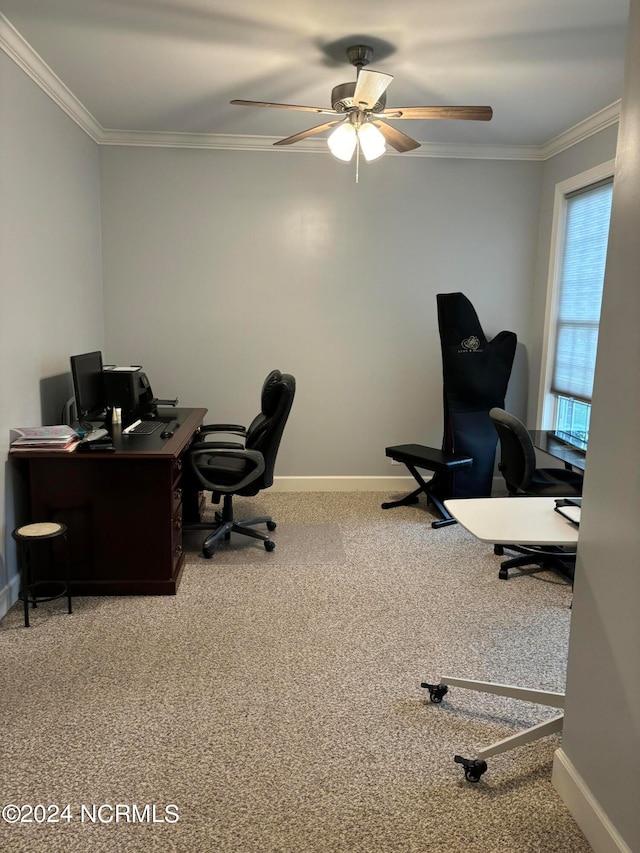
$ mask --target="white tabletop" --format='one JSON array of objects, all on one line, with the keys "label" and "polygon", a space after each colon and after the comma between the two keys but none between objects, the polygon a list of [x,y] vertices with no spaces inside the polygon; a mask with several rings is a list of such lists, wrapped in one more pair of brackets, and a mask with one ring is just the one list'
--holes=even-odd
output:
[{"label": "white tabletop", "polygon": [[538,497],[508,497],[506,498],[466,498],[445,500],[444,505],[457,521],[478,539],[495,544],[552,545],[571,546],[576,544],[578,539],[578,527],[555,511],[556,498]]}]

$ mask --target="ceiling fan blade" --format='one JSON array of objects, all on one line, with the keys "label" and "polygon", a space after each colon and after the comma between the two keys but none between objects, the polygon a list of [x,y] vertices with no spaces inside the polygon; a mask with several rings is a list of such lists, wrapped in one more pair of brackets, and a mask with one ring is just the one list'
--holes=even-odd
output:
[{"label": "ceiling fan blade", "polygon": [[492,108],[488,106],[420,106],[416,107],[388,107],[380,115],[390,119],[434,119],[490,121],[493,114]]},{"label": "ceiling fan blade", "polygon": [[418,148],[420,144],[412,138],[383,121],[377,120],[372,123],[379,128],[387,143],[401,153]]},{"label": "ceiling fan blade", "polygon": [[364,69],[359,72],[353,98],[354,105],[362,109],[372,109],[386,90],[393,79],[393,76],[380,72]]},{"label": "ceiling fan blade", "polygon": [[313,135],[321,132],[338,124],[340,124],[343,120],[342,118],[338,120],[328,122],[318,126],[313,127],[287,138],[275,142],[274,145],[285,145],[292,144]]},{"label": "ceiling fan blade", "polygon": [[325,108],[275,103],[244,100],[237,100],[230,100],[230,104],[234,105],[238,105],[258,107],[264,107],[284,109],[311,112],[322,114],[334,115],[338,114],[336,110]]}]

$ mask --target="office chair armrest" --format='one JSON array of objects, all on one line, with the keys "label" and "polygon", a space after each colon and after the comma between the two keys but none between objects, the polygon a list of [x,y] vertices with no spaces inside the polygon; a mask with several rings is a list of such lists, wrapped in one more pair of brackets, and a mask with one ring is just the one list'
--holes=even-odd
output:
[{"label": "office chair armrest", "polygon": [[206,440],[201,442],[194,443],[191,447],[192,450],[199,449],[207,449],[211,450],[220,448],[233,449],[244,449],[244,444],[237,442],[211,441]]},{"label": "office chair armrest", "polygon": [[[256,480],[265,471],[265,462],[262,453],[251,450],[212,447],[205,442],[192,447],[189,453],[189,458],[194,472],[201,485],[207,490],[224,494],[231,492],[235,493]],[[211,463],[215,458],[226,459],[236,459],[250,464],[249,469],[242,478],[230,485],[228,469],[216,469],[215,462]],[[226,482],[218,483],[209,477],[215,476],[217,471],[221,474],[226,475]],[[209,464],[202,465],[202,470],[198,464],[198,459],[209,459]]]},{"label": "office chair armrest", "polygon": [[201,426],[200,433],[204,433],[221,432],[242,435],[246,435],[246,427],[234,424],[210,424]]}]

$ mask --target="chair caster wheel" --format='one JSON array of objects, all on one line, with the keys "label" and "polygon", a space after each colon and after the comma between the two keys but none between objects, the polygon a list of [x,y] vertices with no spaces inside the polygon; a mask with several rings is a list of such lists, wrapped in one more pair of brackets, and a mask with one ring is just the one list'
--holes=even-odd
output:
[{"label": "chair caster wheel", "polygon": [[504,553],[504,547],[501,545],[494,545],[494,555],[502,556]]},{"label": "chair caster wheel", "polygon": [[275,548],[275,543],[271,540],[265,540],[264,545],[266,551],[268,552],[272,552]]},{"label": "chair caster wheel", "polygon": [[276,522],[270,521],[266,523],[267,528],[270,532],[275,530],[277,526]]},{"label": "chair caster wheel", "polygon": [[498,575],[499,579],[506,580],[507,580],[509,576],[508,573],[508,569],[504,568],[500,568],[499,571]]},{"label": "chair caster wheel", "polygon": [[203,556],[207,559],[211,559],[213,556],[214,551],[212,549],[208,548],[203,548],[202,552]]},{"label": "chair caster wheel", "polygon": [[480,779],[487,769],[487,763],[483,760],[478,760],[466,759],[458,755],[453,757],[455,762],[463,765],[466,780],[470,782],[477,783]]},{"label": "chair caster wheel", "polygon": [[448,693],[448,686],[443,684],[433,685],[425,682],[421,683],[421,687],[429,690],[430,701],[435,704],[439,704],[442,702],[442,698]]}]

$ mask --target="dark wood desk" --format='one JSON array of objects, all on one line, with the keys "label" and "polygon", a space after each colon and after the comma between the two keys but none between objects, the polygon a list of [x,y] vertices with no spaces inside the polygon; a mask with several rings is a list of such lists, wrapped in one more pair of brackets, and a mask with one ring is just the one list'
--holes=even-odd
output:
[{"label": "dark wood desk", "polygon": [[114,452],[70,452],[23,451],[9,455],[27,468],[32,520],[59,521],[67,524],[71,571],[72,593],[76,595],[153,594],[176,594],[185,560],[182,545],[182,521],[199,519],[199,493],[185,484],[183,458],[204,418],[207,409],[161,409],[161,415],[174,416],[179,424],[171,438],[161,438],[162,427],[150,435],[113,435]]},{"label": "dark wood desk", "polygon": [[529,433],[532,439],[534,446],[546,453],[559,459],[565,463],[565,467],[570,468],[575,468],[584,471],[585,467],[585,453],[580,451],[568,444],[561,441],[554,437],[551,431],[537,430],[530,430]]}]

